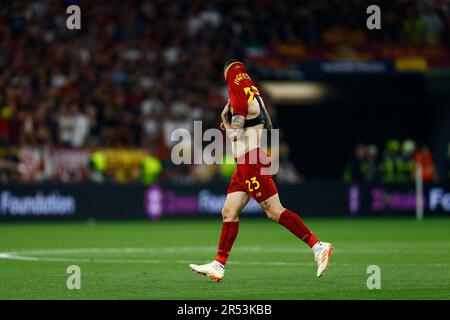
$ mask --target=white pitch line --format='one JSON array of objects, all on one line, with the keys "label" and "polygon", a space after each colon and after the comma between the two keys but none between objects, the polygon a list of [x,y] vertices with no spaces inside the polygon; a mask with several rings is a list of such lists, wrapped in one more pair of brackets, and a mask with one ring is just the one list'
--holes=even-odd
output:
[{"label": "white pitch line", "polygon": [[141,253],[168,253],[191,252],[205,252],[214,251],[218,248],[212,247],[163,247],[159,248],[75,248],[53,249],[22,250],[16,251],[12,253],[17,253],[29,255],[36,255],[69,254],[106,254]]},{"label": "white pitch line", "polygon": [[[65,262],[92,263],[117,263],[140,264],[168,264],[172,263],[183,264],[187,264],[193,262],[188,260],[150,259],[113,259],[89,258],[45,257],[39,255],[66,254],[84,254],[89,253],[93,254],[132,253],[148,253],[181,252],[208,252],[215,251],[216,247],[167,247],[165,248],[78,248],[56,249],[44,249],[7,252],[0,253],[0,259],[30,261]],[[274,266],[299,266],[314,265],[314,262],[296,262],[274,261],[240,261],[232,260],[228,264],[249,265]],[[306,250],[299,248],[268,248],[274,251],[268,251],[267,248],[259,247],[239,247],[234,250],[244,252],[255,252],[300,253],[311,252],[310,248]],[[424,265],[441,266],[449,266],[445,263],[428,263]],[[383,265],[418,265],[411,263],[403,263],[389,264],[383,263]],[[358,264],[339,263],[338,266],[348,266]]]},{"label": "white pitch line", "polygon": [[19,256],[14,253],[0,253],[0,259],[17,260],[34,261],[38,261],[39,259],[40,258],[33,257],[29,257]]},{"label": "white pitch line", "polygon": [[[109,254],[144,253],[171,253],[214,252],[218,249],[212,246],[207,247],[165,247],[143,248],[74,248],[52,249],[31,249],[19,250],[8,253],[24,255],[37,255],[82,254]],[[403,253],[408,252],[418,254],[434,254],[433,250],[422,250],[415,248],[409,248],[409,251],[405,248],[353,248],[345,247],[343,248],[334,248],[332,252],[341,254],[358,253],[371,253],[375,254],[380,253]],[[289,254],[293,253],[298,254],[310,254],[312,249],[299,247],[271,247],[249,246],[236,246],[232,252],[265,253],[284,253]]]},{"label": "white pitch line", "polygon": [[[131,264],[170,264],[174,263],[179,264],[186,264],[192,263],[192,261],[184,260],[164,260],[142,259],[98,259],[78,258],[38,257],[28,257],[20,256],[15,254],[7,253],[0,253],[0,259],[2,258],[10,260],[39,261],[50,262],[67,262],[90,263],[108,263]],[[274,266],[289,266],[293,265],[295,266],[314,265],[314,263],[281,262],[275,262],[267,261],[269,262],[249,261],[244,262],[238,261],[230,261],[229,264],[244,265],[251,265]]]},{"label": "white pitch line", "polygon": [[[78,258],[39,257],[26,257],[10,254],[0,253],[0,258],[3,258],[11,260],[36,261],[51,262],[65,262],[88,263],[105,263],[112,264],[116,263],[121,264],[174,264],[172,263],[181,264],[188,264],[194,262],[187,260],[168,260],[146,259],[100,259]],[[239,265],[270,266],[312,266],[316,263],[310,262],[294,262],[272,261],[240,261],[232,260],[226,264]],[[398,263],[392,264],[384,263],[381,265],[408,265],[415,266],[418,264],[408,263]],[[442,266],[448,266],[448,264],[436,263],[428,263],[424,265],[441,267]],[[338,263],[339,266],[353,266],[358,264],[356,263],[352,264],[346,263]],[[336,264],[332,262],[331,265]]]}]

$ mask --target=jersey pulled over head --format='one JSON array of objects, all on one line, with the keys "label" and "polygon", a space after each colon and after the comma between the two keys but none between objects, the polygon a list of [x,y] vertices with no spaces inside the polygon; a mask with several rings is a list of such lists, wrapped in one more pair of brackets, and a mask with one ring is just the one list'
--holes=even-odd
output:
[{"label": "jersey pulled over head", "polygon": [[235,60],[230,60],[225,64],[224,69],[224,74],[227,84],[230,103],[233,110],[233,115],[241,115],[245,117],[248,111],[248,104],[253,100],[255,95],[259,95],[258,91],[250,77],[247,72],[243,63],[239,61]]}]

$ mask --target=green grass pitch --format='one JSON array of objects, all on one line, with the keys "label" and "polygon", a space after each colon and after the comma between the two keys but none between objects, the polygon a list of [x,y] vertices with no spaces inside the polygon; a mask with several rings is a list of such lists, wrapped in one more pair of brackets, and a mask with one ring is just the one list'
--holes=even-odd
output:
[{"label": "green grass pitch", "polygon": [[[450,299],[450,219],[430,219],[420,222],[408,219],[303,219],[321,239],[333,242],[335,248],[328,271],[323,278],[316,278],[312,253],[308,247],[278,224],[265,220],[241,220],[239,234],[229,260],[224,280],[218,283],[189,271],[187,264],[208,262],[214,258],[221,225],[220,220],[147,221],[82,223],[4,223],[0,225],[0,299],[282,299]],[[66,268],[70,265],[78,265],[81,269],[81,290],[69,290],[66,286],[67,275]],[[378,265],[381,270],[381,290],[369,290],[366,285],[368,265]]]}]

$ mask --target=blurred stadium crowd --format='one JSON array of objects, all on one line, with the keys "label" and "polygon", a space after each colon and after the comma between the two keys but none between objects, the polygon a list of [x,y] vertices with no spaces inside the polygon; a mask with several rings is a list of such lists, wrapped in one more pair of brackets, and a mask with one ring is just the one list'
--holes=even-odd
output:
[{"label": "blurred stadium crowd", "polygon": [[[406,183],[415,181],[418,164],[422,169],[422,178],[424,182],[432,182],[436,183],[440,181],[434,162],[433,156],[428,145],[423,145],[418,147],[416,142],[410,139],[405,140],[401,143],[397,139],[392,139],[387,141],[383,151],[379,152],[378,146],[372,144],[366,145],[362,143],[358,144],[355,148],[355,153],[353,159],[349,162],[344,171],[344,182],[391,183]],[[447,162],[447,166],[450,171],[450,143],[449,145]],[[443,176],[441,180],[450,180],[450,176]]]},{"label": "blurred stadium crowd", "polygon": [[[367,6],[381,1],[352,0],[343,7],[338,0],[307,0],[291,2],[259,0],[245,1],[78,1],[82,11],[82,30],[70,31],[66,28],[66,8],[72,1],[14,1],[3,3],[0,9],[0,159],[4,159],[1,180],[6,181],[82,181],[90,178],[100,181],[152,181],[154,172],[164,172],[164,179],[197,181],[207,181],[221,174],[220,169],[209,166],[173,167],[170,163],[170,134],[175,127],[192,130],[193,120],[203,120],[203,127],[218,127],[219,113],[227,98],[222,73],[222,63],[231,57],[247,59],[253,44],[302,43],[312,46],[332,46],[348,38],[352,45],[361,46],[395,43],[410,45],[450,45],[450,2],[445,0],[383,1],[383,30],[369,34],[365,27]],[[365,163],[373,161],[373,148],[359,147],[350,174],[356,179],[370,180],[372,166]],[[297,182],[303,180],[288,158],[288,146],[283,144],[280,181]],[[21,164],[20,171],[6,170],[15,160]],[[388,151],[382,158],[401,157]],[[142,177],[146,167],[150,173],[147,180]],[[361,162],[368,169],[356,169]]]}]

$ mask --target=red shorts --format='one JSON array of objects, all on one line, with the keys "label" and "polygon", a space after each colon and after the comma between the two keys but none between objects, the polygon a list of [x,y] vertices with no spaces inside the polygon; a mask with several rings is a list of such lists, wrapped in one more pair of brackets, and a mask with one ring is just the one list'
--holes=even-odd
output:
[{"label": "red shorts", "polygon": [[[231,178],[230,184],[227,193],[233,193],[231,192],[241,191],[245,192],[259,203],[278,193],[277,188],[273,180],[271,175],[261,175],[261,169],[265,167],[268,168],[272,165],[266,153],[258,148],[259,149],[253,149],[237,159],[237,168]],[[250,155],[254,155],[258,154],[258,150],[260,154],[257,158],[256,163],[252,164],[248,160]],[[241,163],[240,162],[244,156],[246,160]]]}]

